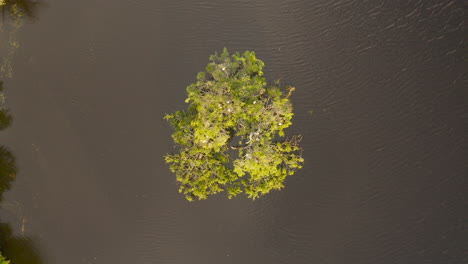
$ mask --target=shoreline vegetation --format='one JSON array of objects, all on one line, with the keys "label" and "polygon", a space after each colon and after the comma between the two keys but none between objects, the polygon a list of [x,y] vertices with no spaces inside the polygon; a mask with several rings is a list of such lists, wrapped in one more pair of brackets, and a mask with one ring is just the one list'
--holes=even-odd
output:
[{"label": "shoreline vegetation", "polygon": [[0,26],[0,39],[4,39],[0,45],[5,45],[0,47],[1,54],[0,55],[2,61],[0,63],[0,78],[13,78],[13,67],[12,62],[17,50],[20,46],[20,42],[18,36],[19,31],[28,19],[33,20],[37,19],[37,12],[40,6],[45,6],[45,3],[40,0],[0,0],[0,11],[1,15]]},{"label": "shoreline vegetation", "polygon": [[[12,60],[20,44],[17,37],[19,30],[24,24],[26,19],[35,19],[38,7],[44,3],[39,0],[0,0],[0,10],[2,18],[0,25],[0,38],[3,40],[1,44],[6,46],[0,46],[0,50],[2,51],[0,65],[0,79],[9,79],[13,77],[13,73]],[[12,226],[8,223],[4,222],[0,218],[0,264],[43,264],[44,260],[39,251],[34,238],[27,236],[14,234]],[[16,177],[17,169],[15,156],[7,146],[0,145],[0,202],[2,201],[4,192],[10,190],[12,183]],[[0,80],[0,131],[8,128],[13,121],[13,117],[8,109],[5,105],[5,97],[3,91],[3,82]]]},{"label": "shoreline vegetation", "polygon": [[[180,186],[179,192],[185,195],[187,200],[192,201],[196,198],[202,200],[213,194],[226,191],[230,199],[244,192],[250,199],[255,199],[274,190],[283,189],[286,177],[294,174],[296,170],[302,168],[303,159],[299,145],[300,136],[285,137],[284,129],[290,126],[293,115],[290,97],[295,88],[280,89],[278,80],[274,85],[268,85],[263,75],[264,62],[256,58],[254,51],[230,54],[225,47],[222,53],[212,55],[205,71],[197,74],[197,82],[187,86],[188,97],[185,102],[190,104],[186,110],[164,116],[175,130],[172,136],[173,140],[180,148],[180,153],[164,157],[170,168],[176,175],[176,179]],[[237,158],[233,155],[237,150]]]},{"label": "shoreline vegetation", "polygon": [[[6,146],[0,145],[0,203],[3,198],[3,193],[11,188],[11,184],[14,180],[16,175],[16,171],[15,158],[11,152]],[[3,83],[4,82],[0,81],[0,131],[5,129],[10,126],[12,121],[12,117],[9,113],[8,109],[4,108],[5,102],[5,98],[3,92]],[[0,264],[9,264],[10,262],[5,257],[2,252],[4,250],[3,243],[0,239]]]},{"label": "shoreline vegetation", "polygon": [[[34,239],[28,236],[14,234],[12,226],[8,223],[4,222],[0,218],[0,264],[43,264],[44,260],[38,250],[38,248]],[[6,146],[0,145],[0,203],[3,199],[3,194],[10,189],[13,182],[16,178],[17,169],[16,164],[16,159],[13,153]],[[3,84],[0,80],[0,131],[6,129],[11,125],[13,118],[9,113],[8,109],[4,105]]]}]

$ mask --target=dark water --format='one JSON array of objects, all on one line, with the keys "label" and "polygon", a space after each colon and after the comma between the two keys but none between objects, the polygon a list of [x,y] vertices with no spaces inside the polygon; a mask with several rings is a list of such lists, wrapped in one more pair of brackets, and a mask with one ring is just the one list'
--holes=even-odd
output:
[{"label": "dark water", "polygon": [[[328,1],[173,1],[116,0],[112,1],[50,1],[39,11],[37,19],[24,24],[16,36],[21,44],[12,58],[14,77],[5,81],[8,104],[14,116],[14,124],[0,135],[1,142],[9,147],[17,158],[18,174],[11,191],[5,194],[0,219],[8,223],[17,237],[26,237],[46,264],[111,263],[284,263],[288,264],[383,263],[468,263],[468,103],[467,5],[465,1]],[[267,78],[298,87],[292,98],[296,114],[289,134],[300,133],[303,137],[305,168],[286,181],[286,188],[253,202],[243,198],[230,200],[221,194],[203,202],[188,203],[177,192],[175,179],[161,157],[174,150],[170,137],[171,130],[162,118],[164,114],[184,108],[185,88],[206,64],[209,54],[224,47],[233,51],[254,50],[259,58],[265,61]]]}]

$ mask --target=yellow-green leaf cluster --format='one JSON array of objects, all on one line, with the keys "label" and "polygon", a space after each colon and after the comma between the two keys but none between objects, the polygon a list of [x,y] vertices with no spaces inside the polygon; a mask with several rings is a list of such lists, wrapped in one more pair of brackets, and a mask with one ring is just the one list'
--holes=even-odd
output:
[{"label": "yellow-green leaf cluster", "polygon": [[[284,188],[284,179],[302,167],[303,159],[300,154],[299,137],[284,139],[284,129],[290,126],[293,115],[289,97],[295,88],[287,87],[287,94],[277,86],[268,86],[263,74],[264,63],[256,57],[255,52],[247,51],[242,54],[238,53],[230,54],[225,48],[222,53],[212,55],[205,71],[197,74],[197,82],[187,86],[189,108],[185,111],[178,111],[165,117],[175,130],[172,137],[180,147],[180,153],[172,155],[167,155],[166,159],[180,184],[180,190],[190,202],[193,198],[206,199],[209,195],[227,190],[229,199],[245,191],[249,198],[254,199],[273,190]],[[230,149],[238,150],[237,158],[231,157]]]},{"label": "yellow-green leaf cluster", "polygon": [[0,251],[0,264],[8,264],[11,262],[7,260],[6,259],[1,253]]}]

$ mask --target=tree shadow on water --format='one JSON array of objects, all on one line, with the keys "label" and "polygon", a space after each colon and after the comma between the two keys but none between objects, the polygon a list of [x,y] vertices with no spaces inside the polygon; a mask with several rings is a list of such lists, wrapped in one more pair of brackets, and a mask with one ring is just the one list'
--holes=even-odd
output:
[{"label": "tree shadow on water", "polygon": [[[17,170],[16,165],[15,158],[11,151],[5,146],[0,145],[0,202],[3,197],[3,193],[11,188],[11,182],[15,180]],[[0,130],[3,130],[7,128],[11,125],[13,119],[8,110],[4,107],[3,84],[0,80]]]},{"label": "tree shadow on water", "polygon": [[0,146],[0,201],[2,201],[3,197],[3,193],[11,188],[11,185],[14,180],[16,176],[16,167],[15,158],[14,156],[8,148],[4,146]]},{"label": "tree shadow on water", "polygon": [[[27,236],[16,236],[13,234],[13,230],[9,223],[0,222],[0,264],[5,263],[3,257],[11,263],[9,264],[40,264],[44,263],[41,256],[38,252],[35,240]],[[8,191],[16,177],[17,170],[15,157],[11,151],[6,146],[0,145],[0,202],[2,201],[4,192]],[[3,130],[7,128],[11,125],[13,119],[8,110],[4,107],[3,84],[0,80],[0,130]]]},{"label": "tree shadow on water", "polygon": [[0,131],[5,129],[8,128],[11,124],[13,119],[8,109],[7,109],[3,106],[5,102],[5,98],[3,94],[3,83],[4,82],[0,81]]},{"label": "tree shadow on water", "polygon": [[[16,175],[16,169],[15,158],[13,154],[4,146],[0,146],[0,202],[3,198],[3,193],[11,188],[11,184],[14,180]],[[7,260],[11,260],[10,256],[11,254],[6,255],[6,249],[10,247],[6,245],[15,245],[12,247],[16,250],[11,251],[17,251],[15,248],[19,248],[18,247],[13,239],[6,239],[12,234],[10,225],[5,224],[0,222],[0,264],[3,264],[4,256]]]},{"label": "tree shadow on water", "polygon": [[10,125],[12,121],[12,117],[7,109],[0,109],[0,130],[2,130],[10,126]]}]

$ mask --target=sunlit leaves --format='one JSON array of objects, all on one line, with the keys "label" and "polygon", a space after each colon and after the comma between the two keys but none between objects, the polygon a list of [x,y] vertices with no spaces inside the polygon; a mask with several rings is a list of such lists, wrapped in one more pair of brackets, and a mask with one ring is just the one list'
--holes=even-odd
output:
[{"label": "sunlit leaves", "polygon": [[[187,87],[189,108],[185,111],[178,111],[165,117],[175,130],[172,136],[174,140],[180,147],[180,153],[166,156],[166,162],[170,163],[170,168],[176,175],[176,179],[180,186],[180,190],[190,202],[194,198],[205,199],[210,195],[226,190],[230,199],[243,192],[250,198],[254,199],[273,190],[278,190],[284,187],[283,183],[286,177],[293,174],[298,169],[302,167],[303,159],[300,154],[301,150],[298,145],[299,138],[281,139],[284,135],[284,129],[290,126],[293,115],[289,97],[294,89],[289,86],[287,94],[277,86],[268,86],[262,72],[265,63],[257,59],[254,52],[247,51],[241,55],[240,53],[230,54],[225,48],[222,53],[210,56],[210,62],[206,68],[206,72],[197,73],[197,82]],[[227,153],[231,148],[238,151],[237,157],[232,157]]]},{"label": "sunlit leaves", "polygon": [[0,264],[8,264],[11,262],[7,260],[6,260],[4,256],[1,255],[1,251],[0,254]]}]

